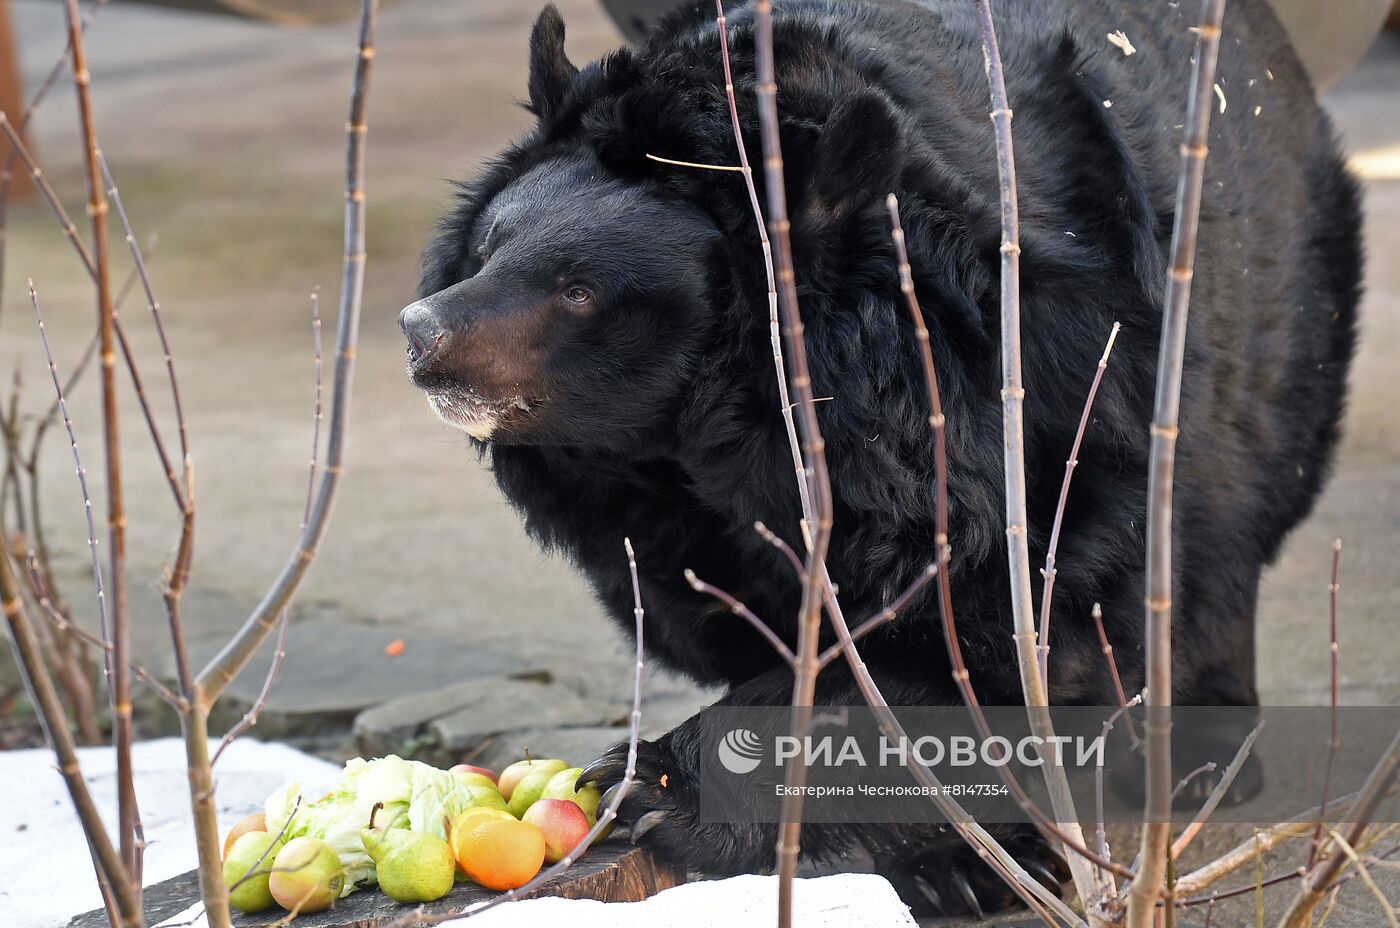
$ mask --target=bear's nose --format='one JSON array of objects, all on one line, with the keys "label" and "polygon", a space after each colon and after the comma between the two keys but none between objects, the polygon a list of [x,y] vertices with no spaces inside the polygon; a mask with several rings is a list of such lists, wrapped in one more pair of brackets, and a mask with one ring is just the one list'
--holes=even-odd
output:
[{"label": "bear's nose", "polygon": [[410,305],[400,312],[398,323],[408,342],[408,353],[411,362],[416,364],[421,362],[429,356],[443,338],[444,334],[431,308],[421,301]]}]

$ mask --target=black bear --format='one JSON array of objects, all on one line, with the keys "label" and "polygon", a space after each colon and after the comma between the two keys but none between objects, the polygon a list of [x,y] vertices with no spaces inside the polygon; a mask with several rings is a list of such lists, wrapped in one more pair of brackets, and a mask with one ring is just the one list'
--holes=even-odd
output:
[{"label": "black bear", "polygon": [[[793,643],[800,591],[789,565],[752,528],[761,519],[797,548],[800,507],[773,368],[762,254],[741,175],[658,162],[737,163],[712,6],[699,2],[645,39],[579,69],[566,58],[561,17],[546,7],[530,36],[529,105],[538,122],[466,186],[426,251],[420,299],[401,314],[411,376],[443,420],[468,432],[536,540],[575,561],[621,626],[632,627],[631,591],[620,539],[631,536],[639,558],[650,656],[702,682],[727,685],[726,705],[786,705],[791,672],[759,634],[686,584],[685,568],[736,595]],[[964,653],[982,703],[1019,704],[1004,542],[998,291],[999,214],[988,92],[973,0],[783,0],[774,12],[778,97],[797,280],[836,505],[829,568],[848,616],[873,614],[934,558],[932,434],[914,330],[902,303],[884,198],[893,191],[901,201],[918,299],[928,320],[948,425],[951,584]],[[1128,691],[1143,685],[1144,522],[1150,415],[1196,4],[1132,0],[1001,0],[993,5],[1014,121],[1021,218],[1026,445],[1032,558],[1041,559],[1081,405],[1112,322],[1124,327],[1082,448],[1061,542],[1049,678],[1055,704],[1114,704],[1089,612],[1101,602]],[[1234,0],[1226,17],[1191,308],[1176,485],[1175,701],[1187,705],[1255,704],[1253,620],[1260,572],[1318,495],[1339,431],[1361,273],[1358,191],[1309,82],[1266,0]],[[704,712],[641,750],[639,778],[621,810],[656,851],[709,874],[771,868],[776,827],[698,822],[697,743],[709,733]],[[930,825],[805,828],[802,850],[816,858],[842,857],[860,843],[911,904],[949,913],[1001,907],[1011,896],[950,833]],[[892,705],[955,705],[935,596],[927,592],[861,647]],[[745,147],[760,165],[752,9],[736,5],[728,29]],[[1031,827],[998,830],[1013,853],[1049,883],[1062,863]],[[838,662],[819,681],[820,704],[859,704],[850,676]],[[620,779],[623,753],[614,751],[587,771],[607,785]]]}]

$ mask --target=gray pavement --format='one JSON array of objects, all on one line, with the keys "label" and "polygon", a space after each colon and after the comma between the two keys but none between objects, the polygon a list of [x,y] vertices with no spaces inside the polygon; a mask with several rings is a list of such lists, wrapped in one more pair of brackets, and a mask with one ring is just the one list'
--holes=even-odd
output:
[{"label": "gray pavement", "polygon": [[[530,121],[522,109],[526,37],[538,3],[405,1],[383,11],[370,109],[368,278],[348,474],[329,537],[294,613],[295,647],[269,706],[268,732],[306,731],[306,710],[326,711],[327,754],[352,750],[344,721],[360,709],[467,680],[498,679],[563,687],[571,753],[612,740],[628,695],[628,651],[569,566],[538,554],[462,438],[437,422],[404,377],[395,314],[413,295],[418,253],[434,217],[451,199],[448,178],[464,176]],[[308,292],[325,285],[324,316],[333,319],[339,266],[343,113],[353,40],[349,25],[290,29],[119,4],[103,10],[88,39],[99,131],[138,232],[161,236],[152,268],[182,379],[198,475],[198,553],[186,610],[196,650],[204,654],[247,614],[291,550],[302,506],[311,420],[311,361]],[[1400,702],[1394,555],[1400,536],[1400,267],[1400,45],[1392,36],[1326,100],[1367,171],[1368,290],[1346,434],[1334,478],[1311,519],[1294,536],[1263,586],[1259,638],[1262,694],[1276,704],[1325,702],[1327,673],[1327,573],[1332,538],[1344,537],[1341,654],[1344,702]],[[90,296],[76,264],[40,204],[30,200],[12,212],[0,334],[0,373],[18,363],[31,410],[48,402],[46,376],[25,299],[24,279],[35,279],[63,368],[74,362],[91,323]],[[167,650],[156,585],[176,534],[176,520],[133,404],[124,404],[136,652],[156,667]],[[70,601],[86,603],[86,552],[67,447],[51,440],[44,460],[44,501]],[[56,90],[35,124],[35,149],[75,216],[84,213],[72,95]],[[53,3],[16,0],[21,66],[33,84],[63,45],[61,10]],[[589,0],[557,0],[569,25],[569,54],[582,61],[615,46],[618,35]],[[95,383],[90,379],[71,400],[92,481],[101,484]],[[678,680],[652,678],[655,718],[673,723],[708,697]],[[519,718],[516,734],[471,742],[481,752],[515,751],[558,733],[539,719]],[[124,314],[151,382],[158,382],[159,351],[137,301]],[[433,726],[415,720],[408,742],[432,744]],[[406,644],[398,659],[382,650],[397,638]],[[1365,913],[1365,892],[1342,897]]]}]

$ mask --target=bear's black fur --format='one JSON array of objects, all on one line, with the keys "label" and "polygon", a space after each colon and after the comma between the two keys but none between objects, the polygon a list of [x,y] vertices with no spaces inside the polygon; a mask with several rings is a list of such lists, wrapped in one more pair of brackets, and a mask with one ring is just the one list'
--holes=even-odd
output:
[{"label": "bear's black fur", "polygon": [[[763,260],[741,176],[659,163],[646,154],[715,165],[736,163],[712,8],[703,2],[632,48],[577,69],[563,55],[563,22],[547,9],[531,37],[530,105],[539,123],[466,187],[425,255],[424,297],[492,275],[510,280],[490,298],[539,315],[532,276],[590,280],[590,313],[546,316],[529,343],[544,388],[511,396],[517,413],[483,444],[501,488],[540,543],[573,559],[623,628],[633,621],[623,535],[637,550],[650,656],[702,682],[729,686],[724,704],[785,705],[791,673],[755,631],[685,583],[684,568],[739,597],[791,644],[800,590],[788,564],[752,530],[761,519],[798,548],[799,501],[772,367]],[[777,80],[797,282],[837,508],[829,568],[852,620],[877,612],[934,557],[932,439],[914,331],[900,298],[884,196],[898,194],[947,416],[952,597],[972,682],[984,704],[1019,703],[1004,540],[999,334],[997,181],[987,85],[972,0],[789,0],[775,6]],[[1061,478],[1089,381],[1113,321],[1124,326],[1085,435],[1060,542],[1049,675],[1053,703],[1113,703],[1089,610],[1100,601],[1128,692],[1143,685],[1144,514],[1151,406],[1196,4],[1113,0],[1001,0],[993,4],[1011,105],[1019,186],[1027,471],[1032,561],[1042,560]],[[1259,574],[1319,493],[1339,431],[1361,273],[1358,194],[1306,76],[1265,0],[1233,0],[1227,14],[1218,77],[1224,111],[1213,114],[1187,348],[1176,479],[1175,691],[1179,704],[1254,704],[1254,615]],[[643,749],[640,781],[624,806],[625,818],[660,810],[645,840],[696,869],[716,874],[772,866],[774,827],[700,824],[693,814],[701,714]],[[967,910],[967,880],[987,907],[1005,895],[958,844],[930,826],[804,829],[804,852],[834,857],[861,841],[912,902],[921,894],[945,911]],[[934,596],[926,591],[893,623],[864,640],[862,654],[893,705],[956,703]],[[760,166],[751,9],[729,11],[731,53],[748,157]],[[487,348],[505,356],[477,296],[432,304],[444,331],[482,333]],[[447,357],[414,372],[424,389],[446,395],[473,374]],[[859,703],[845,668],[836,663],[821,679],[820,702]],[[1005,830],[1015,852],[1033,862],[1048,852],[1027,829]],[[1130,57],[1105,37],[1121,28],[1138,50]],[[621,774],[616,755],[597,768],[609,782]]]}]

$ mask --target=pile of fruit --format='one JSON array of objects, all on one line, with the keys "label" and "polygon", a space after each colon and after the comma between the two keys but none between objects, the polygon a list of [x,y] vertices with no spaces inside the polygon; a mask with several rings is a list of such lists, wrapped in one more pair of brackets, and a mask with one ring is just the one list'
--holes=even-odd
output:
[{"label": "pile of fruit", "polygon": [[247,817],[232,828],[224,844],[224,876],[234,908],[251,914],[278,905],[292,913],[320,912],[357,889],[376,884],[389,896],[400,903],[430,902],[448,894],[457,880],[470,880],[492,891],[519,888],[536,875],[544,864],[557,862],[576,848],[595,823],[601,794],[592,784],[576,788],[581,769],[559,759],[517,761],[497,775],[484,768],[461,764],[446,771],[392,755],[374,760],[354,759],[347,763],[343,781],[323,797],[306,803],[297,783],[290,784],[268,798],[264,813]]}]

